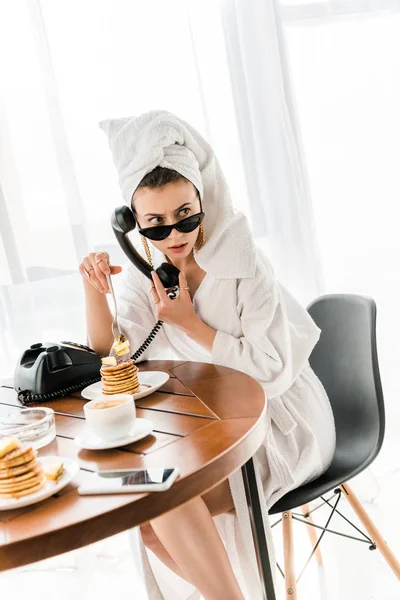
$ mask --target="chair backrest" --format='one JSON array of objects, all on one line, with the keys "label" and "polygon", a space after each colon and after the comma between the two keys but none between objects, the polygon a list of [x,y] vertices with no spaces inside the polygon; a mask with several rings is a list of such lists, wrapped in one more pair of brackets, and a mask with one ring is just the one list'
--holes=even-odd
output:
[{"label": "chair backrest", "polygon": [[383,442],[385,424],[384,403],[378,361],[376,343],[376,306],[373,299],[356,295],[337,294],[320,297],[309,305],[308,310],[311,316],[321,331],[321,336],[310,357],[310,364],[324,386],[332,406],[336,427],[338,459],[346,460],[346,453],[351,462],[359,464],[358,472],[364,469],[377,455]]}]

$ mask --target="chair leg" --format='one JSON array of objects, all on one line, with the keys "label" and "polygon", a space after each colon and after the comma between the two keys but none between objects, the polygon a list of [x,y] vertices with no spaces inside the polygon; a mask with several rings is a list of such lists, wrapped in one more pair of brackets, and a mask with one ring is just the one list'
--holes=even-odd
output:
[{"label": "chair leg", "polygon": [[[312,525],[306,525],[306,526],[310,541],[313,548],[314,548],[317,542],[317,535],[315,529]],[[310,508],[308,504],[304,504],[301,508],[303,514],[310,524],[314,524],[311,514],[309,514]],[[315,552],[315,557],[317,561],[318,565],[322,565],[323,563],[321,551],[319,545]]]},{"label": "chair leg", "polygon": [[292,521],[292,514],[290,510],[286,512],[282,513],[283,539],[284,561],[286,596],[286,600],[297,600],[297,592],[294,562],[293,526]]},{"label": "chair leg", "polygon": [[370,537],[398,579],[400,579],[400,564],[388,546],[380,533],[372,521],[347,483],[340,486],[343,493],[343,495],[352,507],[357,516],[367,531]]}]

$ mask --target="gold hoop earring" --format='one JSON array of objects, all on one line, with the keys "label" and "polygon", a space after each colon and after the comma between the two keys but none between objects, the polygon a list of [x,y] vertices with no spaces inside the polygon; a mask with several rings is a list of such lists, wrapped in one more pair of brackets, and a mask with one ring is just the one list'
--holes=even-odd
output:
[{"label": "gold hoop earring", "polygon": [[205,242],[205,240],[204,221],[201,221],[199,228],[199,232],[195,245],[195,250],[198,251],[204,246]]},{"label": "gold hoop earring", "polygon": [[147,261],[152,268],[154,268],[154,267],[150,250],[147,240],[144,236],[140,235],[141,241],[145,251],[146,255]]}]

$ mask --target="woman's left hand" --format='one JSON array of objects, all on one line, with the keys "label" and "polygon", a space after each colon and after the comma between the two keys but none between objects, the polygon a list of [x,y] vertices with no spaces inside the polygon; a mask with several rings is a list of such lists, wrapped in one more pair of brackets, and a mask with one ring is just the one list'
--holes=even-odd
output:
[{"label": "woman's left hand", "polygon": [[163,285],[159,277],[155,271],[152,271],[152,275],[154,284],[150,289],[150,294],[155,305],[158,319],[168,324],[176,326],[186,332],[189,332],[198,319],[189,293],[187,281],[184,273],[180,272],[179,277],[179,296],[174,299],[169,298]]}]

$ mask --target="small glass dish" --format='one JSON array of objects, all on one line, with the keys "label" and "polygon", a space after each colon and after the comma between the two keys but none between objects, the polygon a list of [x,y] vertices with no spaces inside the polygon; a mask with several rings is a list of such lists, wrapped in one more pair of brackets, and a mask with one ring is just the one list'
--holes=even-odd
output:
[{"label": "small glass dish", "polygon": [[7,416],[0,416],[0,439],[3,437],[13,437],[19,439],[21,443],[26,443],[37,449],[49,444],[55,437],[56,433],[54,411],[50,408],[44,407],[42,408],[28,408],[8,414]]}]

